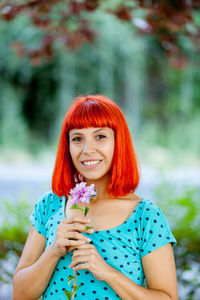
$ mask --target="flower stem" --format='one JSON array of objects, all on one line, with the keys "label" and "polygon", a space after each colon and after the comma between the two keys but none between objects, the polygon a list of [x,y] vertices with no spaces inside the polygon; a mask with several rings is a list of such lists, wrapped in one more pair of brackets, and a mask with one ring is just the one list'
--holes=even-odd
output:
[{"label": "flower stem", "polygon": [[74,278],[73,279],[73,289],[72,300],[74,300],[75,294],[75,290],[76,282],[75,281],[76,277],[75,274],[76,276],[76,271],[73,271]]}]

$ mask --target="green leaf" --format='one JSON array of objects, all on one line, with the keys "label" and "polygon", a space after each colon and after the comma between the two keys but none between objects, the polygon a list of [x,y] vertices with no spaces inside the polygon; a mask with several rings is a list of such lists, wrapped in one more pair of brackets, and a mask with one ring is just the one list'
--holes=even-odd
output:
[{"label": "green leaf", "polygon": [[74,276],[70,275],[66,278],[69,279],[70,279],[70,280],[74,278]]},{"label": "green leaf", "polygon": [[84,216],[86,216],[89,210],[89,208],[87,207],[85,207]]},{"label": "green leaf", "polygon": [[71,205],[71,209],[81,209],[81,207],[80,207],[76,204],[75,203],[72,207]]},{"label": "green leaf", "polygon": [[82,209],[80,210],[84,212],[85,210],[85,206],[83,206],[79,209]]},{"label": "green leaf", "polygon": [[72,292],[65,290],[64,291],[64,292],[66,296],[67,300],[71,300]]},{"label": "green leaf", "polygon": [[86,231],[93,228],[93,226],[86,226],[85,228],[85,232]]},{"label": "green leaf", "polygon": [[77,286],[73,285],[71,286],[73,287],[75,292],[81,287],[81,285]]},{"label": "green leaf", "polygon": [[75,277],[70,275],[66,278],[68,279],[68,285]]}]

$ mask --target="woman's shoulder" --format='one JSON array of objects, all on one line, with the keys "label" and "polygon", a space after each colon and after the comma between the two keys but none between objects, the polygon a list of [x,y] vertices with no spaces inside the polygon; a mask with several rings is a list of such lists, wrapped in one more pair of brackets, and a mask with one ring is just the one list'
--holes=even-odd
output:
[{"label": "woman's shoulder", "polygon": [[156,212],[159,210],[160,210],[159,204],[158,206],[155,202],[154,202],[146,198],[141,198],[141,200],[139,204],[141,204],[141,206],[144,212],[145,211],[150,211],[150,209],[153,213],[153,211]]},{"label": "woman's shoulder", "polygon": [[143,198],[140,204],[140,208],[136,214],[139,225],[141,230],[138,231],[139,237],[141,241],[141,256],[142,258],[147,254],[158,248],[167,244],[171,242],[173,247],[176,245],[176,240],[173,235],[171,231],[170,226],[165,215],[163,213],[161,208],[155,203],[147,199]]},{"label": "woman's shoulder", "polygon": [[48,211],[50,208],[55,210],[59,208],[61,204],[64,200],[64,197],[59,197],[58,195],[54,194],[52,190],[50,190],[45,192],[41,195],[36,203],[35,207],[44,211]]},{"label": "woman's shoulder", "polygon": [[63,198],[61,197],[60,197],[54,193],[53,192],[52,190],[47,190],[49,191],[46,191],[40,196],[39,201],[46,202],[53,202],[54,200],[58,200]]},{"label": "woman's shoulder", "polygon": [[154,218],[154,219],[159,217],[162,218],[164,217],[164,215],[160,207],[155,203],[150,200],[145,198],[141,198],[141,200],[136,208],[138,210],[137,214],[139,218],[147,220]]},{"label": "woman's shoulder", "polygon": [[34,227],[38,232],[44,236],[46,236],[46,227],[45,227],[48,221],[52,216],[52,215],[57,213],[60,207],[62,207],[64,199],[59,197],[51,191],[45,191],[47,192],[43,193],[36,203],[34,208],[29,218],[29,219]]},{"label": "woman's shoulder", "polygon": [[139,210],[144,213],[145,212],[149,212],[149,211],[158,213],[157,212],[160,210],[160,207],[154,202],[144,197],[141,197],[135,194],[130,194],[128,197],[129,202],[130,204],[134,202],[137,204],[135,205],[134,203],[135,209],[136,210],[138,206],[139,208]]}]

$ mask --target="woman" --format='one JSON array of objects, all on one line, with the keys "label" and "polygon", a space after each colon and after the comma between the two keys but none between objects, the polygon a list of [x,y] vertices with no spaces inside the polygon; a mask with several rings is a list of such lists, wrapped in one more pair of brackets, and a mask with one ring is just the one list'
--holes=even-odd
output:
[{"label": "woman", "polygon": [[[52,192],[47,193],[38,201],[30,218],[32,225],[19,263],[14,276],[14,300],[38,299],[42,294],[44,299],[66,299],[64,289],[69,290],[67,279],[68,275],[73,275],[73,270],[77,271],[78,277],[77,285],[81,286],[77,291],[77,299],[89,299],[160,300],[178,300],[175,264],[172,247],[177,243],[160,208],[149,200],[138,197],[134,192],[139,182],[139,172],[130,134],[124,117],[119,107],[109,99],[101,95],[90,95],[77,98],[67,113],[63,123],[52,180]],[[77,214],[77,210],[71,210],[70,215],[67,209],[70,189],[74,187],[77,181],[84,181],[89,185],[93,182],[97,191],[97,195],[94,201],[88,204],[89,210],[87,217]],[[95,228],[84,232],[86,224]],[[144,278],[146,282],[146,288],[144,284]]]}]

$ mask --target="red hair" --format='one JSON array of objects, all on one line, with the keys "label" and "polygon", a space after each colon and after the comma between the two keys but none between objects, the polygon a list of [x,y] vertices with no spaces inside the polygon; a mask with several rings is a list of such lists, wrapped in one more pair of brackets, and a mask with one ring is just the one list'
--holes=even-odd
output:
[{"label": "red hair", "polygon": [[134,150],[130,133],[126,121],[120,108],[112,101],[108,98],[102,95],[90,95],[86,96],[80,96],[74,99],[75,103],[69,109],[64,119],[61,131],[52,180],[52,191],[59,196],[67,196],[71,188],[75,187],[75,178],[76,170],[73,164],[69,151],[69,139],[68,134],[71,129],[78,129],[92,127],[109,127],[113,129],[115,133],[115,146],[112,164],[110,172],[110,180],[108,190],[108,195],[120,196],[124,196],[136,189],[139,183],[139,172],[136,155]]}]

